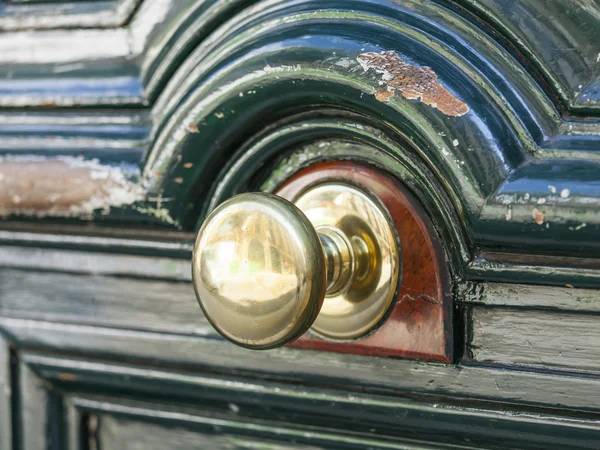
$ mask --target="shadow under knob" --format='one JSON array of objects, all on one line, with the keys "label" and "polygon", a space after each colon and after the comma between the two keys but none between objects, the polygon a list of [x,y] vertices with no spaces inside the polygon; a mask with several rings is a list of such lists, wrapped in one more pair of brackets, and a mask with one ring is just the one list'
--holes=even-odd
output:
[{"label": "shadow under knob", "polygon": [[308,330],[319,314],[327,288],[327,264],[320,238],[311,223],[299,208],[283,198],[263,193],[249,193],[236,196],[223,203],[209,215],[199,232],[194,248],[192,270],[194,286],[199,303],[209,321],[219,333],[237,345],[254,349],[267,349],[281,346],[298,338]]}]

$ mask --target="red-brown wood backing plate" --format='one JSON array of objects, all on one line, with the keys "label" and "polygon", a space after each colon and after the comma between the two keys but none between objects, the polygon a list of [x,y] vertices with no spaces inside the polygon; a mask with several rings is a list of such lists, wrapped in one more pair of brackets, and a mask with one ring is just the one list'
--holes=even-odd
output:
[{"label": "red-brown wood backing plate", "polygon": [[289,200],[293,200],[309,186],[327,181],[340,180],[361,185],[376,195],[387,209],[397,229],[401,248],[401,285],[391,311],[378,329],[364,337],[348,342],[329,341],[308,333],[290,345],[294,347],[326,351],[384,357],[400,357],[414,359],[442,361],[448,363],[452,362],[452,302],[449,273],[438,237],[431,221],[420,204],[412,194],[396,180],[371,167],[350,162],[326,162],[316,164],[297,173],[283,184],[275,193]]}]

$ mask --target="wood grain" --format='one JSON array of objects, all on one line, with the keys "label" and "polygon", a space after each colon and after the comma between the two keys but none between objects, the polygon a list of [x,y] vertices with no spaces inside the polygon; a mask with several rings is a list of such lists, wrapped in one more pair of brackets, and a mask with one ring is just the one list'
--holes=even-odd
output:
[{"label": "wood grain", "polygon": [[12,386],[10,370],[11,365],[10,356],[10,352],[8,344],[5,340],[0,337],[0,448],[5,449],[10,449],[12,445],[12,409],[11,404]]},{"label": "wood grain", "polygon": [[510,308],[474,307],[470,309],[471,325],[471,338],[467,345],[471,358],[480,363],[489,363],[505,365],[535,367],[576,371],[600,372],[600,316],[595,314],[580,314],[551,312],[540,310],[526,310]]},{"label": "wood grain", "polygon": [[561,310],[566,311],[591,312],[600,312],[600,291],[592,289],[577,289],[570,287],[547,286],[503,283],[468,283],[462,289],[459,301],[469,303],[493,306],[506,306]]},{"label": "wood grain", "polygon": [[164,281],[82,275],[77,277],[67,274],[13,270],[0,270],[0,315],[7,317],[17,317],[66,323],[94,324],[98,325],[186,334],[216,335],[216,331],[209,324],[199,307],[190,284]]},{"label": "wood grain", "polygon": [[452,328],[452,303],[449,273],[445,261],[442,248],[432,223],[422,207],[410,192],[400,184],[380,171],[370,167],[350,162],[327,162],[314,165],[297,173],[282,185],[275,193],[291,201],[308,186],[332,180],[356,183],[372,192],[386,207],[397,230],[401,249],[401,271],[400,286],[393,308],[388,317],[374,333],[351,342],[334,342],[307,335],[291,345],[310,349],[377,356],[395,356],[418,359],[451,362],[453,341]]}]

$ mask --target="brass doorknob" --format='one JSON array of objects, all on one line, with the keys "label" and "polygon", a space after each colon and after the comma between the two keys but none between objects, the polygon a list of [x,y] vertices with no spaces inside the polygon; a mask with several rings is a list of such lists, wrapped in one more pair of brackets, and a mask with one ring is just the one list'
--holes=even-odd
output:
[{"label": "brass doorknob", "polygon": [[385,212],[369,195],[356,187],[340,183],[328,183],[309,189],[292,203],[279,196],[262,193],[244,193],[229,199],[212,212],[201,227],[194,246],[192,269],[194,287],[198,301],[208,320],[221,335],[238,345],[254,349],[267,349],[281,346],[298,338],[312,326],[314,331],[332,339],[347,339],[360,336],[377,325],[391,305],[398,278],[398,248],[396,236]]}]

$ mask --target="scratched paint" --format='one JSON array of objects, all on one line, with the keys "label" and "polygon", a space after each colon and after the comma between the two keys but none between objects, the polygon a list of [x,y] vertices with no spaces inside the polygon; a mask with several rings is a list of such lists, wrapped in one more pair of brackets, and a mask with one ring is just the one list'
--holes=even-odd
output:
[{"label": "scratched paint", "polygon": [[377,91],[375,95],[379,101],[387,101],[399,91],[405,98],[418,100],[439,110],[449,116],[459,117],[469,112],[469,107],[440,84],[434,71],[430,67],[413,65],[406,62],[394,51],[383,51],[379,52],[369,52],[363,53],[356,58],[365,71],[372,69],[377,73],[382,75],[381,80],[387,89]]},{"label": "scratched paint", "polygon": [[14,214],[39,217],[50,216],[87,216],[97,211],[108,213],[111,207],[129,205],[143,198],[143,189],[137,184],[127,179],[123,171],[119,168],[102,164],[96,160],[85,160],[74,157],[5,156],[0,158],[0,215],[5,216]]}]

